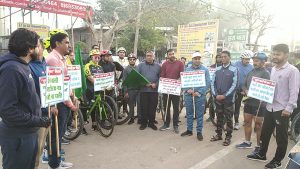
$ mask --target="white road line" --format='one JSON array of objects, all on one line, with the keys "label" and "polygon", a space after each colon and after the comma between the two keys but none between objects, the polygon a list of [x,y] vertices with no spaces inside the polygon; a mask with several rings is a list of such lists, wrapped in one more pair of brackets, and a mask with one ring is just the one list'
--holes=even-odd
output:
[{"label": "white road line", "polygon": [[237,144],[241,143],[241,140],[237,141],[233,143],[231,143],[231,145],[219,151],[204,159],[198,163],[188,169],[204,169],[212,164],[218,160],[224,157],[231,152],[236,149],[235,146]]}]

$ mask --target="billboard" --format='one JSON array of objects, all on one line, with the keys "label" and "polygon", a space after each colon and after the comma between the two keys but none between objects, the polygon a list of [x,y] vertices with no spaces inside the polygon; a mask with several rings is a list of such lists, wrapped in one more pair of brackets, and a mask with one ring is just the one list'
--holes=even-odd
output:
[{"label": "billboard", "polygon": [[231,60],[232,62],[236,62],[236,61],[240,60],[240,58],[241,52],[242,52],[247,49],[246,47],[248,31],[247,29],[231,29],[228,31],[227,40],[228,44],[227,48],[231,53]]},{"label": "billboard", "polygon": [[[89,15],[92,15],[92,8],[88,5],[95,1],[81,0],[0,0],[0,6],[4,6],[21,8],[29,10],[29,6],[33,6],[32,7],[32,10],[37,10],[43,12],[55,13],[59,14],[72,16],[76,17],[85,18]],[[30,4],[31,1],[31,5]]]},{"label": "billboard", "polygon": [[45,25],[33,24],[23,23],[19,22],[18,24],[17,22],[17,28],[24,28],[34,31],[43,39],[49,36],[49,28],[50,30],[49,26]]},{"label": "billboard", "polygon": [[204,65],[208,65],[207,66],[211,64],[213,59],[212,57],[215,56],[217,49],[218,36],[219,20],[207,20],[203,21],[193,22],[186,25],[179,25],[178,30],[177,54],[178,57],[185,57],[189,59],[187,60],[191,60],[192,53],[196,51],[200,51],[202,53],[202,57],[201,61]]}]

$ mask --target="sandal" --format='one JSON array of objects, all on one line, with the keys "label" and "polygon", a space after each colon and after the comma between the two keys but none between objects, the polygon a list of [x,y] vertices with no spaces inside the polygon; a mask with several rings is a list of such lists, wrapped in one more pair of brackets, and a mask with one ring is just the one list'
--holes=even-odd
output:
[{"label": "sandal", "polygon": [[210,140],[212,142],[222,140],[222,137],[218,135],[213,136]]},{"label": "sandal", "polygon": [[229,146],[231,142],[232,141],[228,138],[225,138],[225,141],[223,142],[223,146]]}]

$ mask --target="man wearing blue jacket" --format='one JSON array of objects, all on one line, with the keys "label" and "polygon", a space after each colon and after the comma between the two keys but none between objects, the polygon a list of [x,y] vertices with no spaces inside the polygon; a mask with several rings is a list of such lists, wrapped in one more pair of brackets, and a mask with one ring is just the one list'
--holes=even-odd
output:
[{"label": "man wearing blue jacket", "polygon": [[3,157],[2,162],[3,169],[34,169],[37,147],[37,132],[40,126],[47,128],[51,122],[48,117],[41,117],[41,109],[40,100],[36,92],[33,78],[28,64],[32,60],[37,59],[39,41],[39,37],[36,33],[26,29],[20,28],[13,32],[10,37],[8,47],[9,53],[2,57],[0,57],[0,92],[3,97],[0,100],[0,117],[3,119],[0,122],[0,143]]},{"label": "man wearing blue jacket", "polygon": [[[206,92],[207,92],[210,85],[210,77],[209,72],[207,68],[201,64],[201,56],[200,52],[194,52],[192,56],[192,62],[193,62],[192,66],[186,68],[187,73],[188,72],[197,71],[205,71],[205,76],[206,86],[202,87],[198,87],[193,89],[191,88],[185,88],[183,89],[184,93],[186,109],[187,119],[187,130],[180,135],[183,136],[192,136],[193,134],[193,127],[194,107],[195,107],[196,116],[197,120],[197,128],[196,126],[197,134],[197,139],[202,142],[203,138],[202,132],[203,126],[203,116],[205,108]],[[194,104],[193,101],[193,96],[194,98]]]},{"label": "man wearing blue jacket", "polygon": [[215,73],[212,78],[211,88],[212,94],[215,99],[217,119],[217,127],[216,131],[217,135],[213,136],[210,141],[215,141],[222,140],[222,131],[224,126],[223,122],[225,117],[226,121],[226,136],[223,145],[226,146],[230,145],[231,141],[233,126],[232,115],[233,117],[234,109],[235,93],[238,83],[238,72],[237,68],[231,65],[230,58],[231,60],[230,52],[226,51],[221,52],[222,61],[223,65],[218,67],[217,68]]}]

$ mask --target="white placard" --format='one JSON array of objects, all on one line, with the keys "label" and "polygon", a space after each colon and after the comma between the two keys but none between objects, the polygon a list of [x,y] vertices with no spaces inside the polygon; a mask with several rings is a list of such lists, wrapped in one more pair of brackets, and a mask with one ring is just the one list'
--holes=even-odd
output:
[{"label": "white placard", "polygon": [[271,104],[273,103],[274,94],[275,90],[276,82],[269,80],[264,79],[256,77],[252,77],[252,78],[248,93],[248,96]]},{"label": "white placard", "polygon": [[68,71],[68,75],[71,77],[70,84],[70,88],[73,89],[80,88],[82,87],[81,74],[81,70],[80,65],[68,65],[67,67]]},{"label": "white placard", "polygon": [[106,88],[114,85],[114,72],[109,72],[107,73],[102,73],[94,75],[94,91],[102,91],[106,89]]},{"label": "white placard", "polygon": [[65,76],[64,79],[64,101],[66,101],[70,100],[70,83],[71,77],[69,76]]},{"label": "white placard", "polygon": [[181,84],[179,80],[173,79],[164,78],[160,78],[159,82],[158,91],[160,93],[175,95],[176,95],[180,96],[181,92]]},{"label": "white placard", "polygon": [[46,85],[46,99],[45,103],[50,105],[62,102],[64,101],[64,86],[63,88],[64,83],[64,79],[63,68],[61,67],[48,67],[47,65],[46,70],[46,80],[47,78]]},{"label": "white placard", "polygon": [[181,72],[181,87],[184,88],[188,88],[201,87],[206,86],[205,73],[205,71],[200,70],[202,71],[185,72]]},{"label": "white placard", "polygon": [[47,106],[46,102],[45,104],[46,100],[46,80],[47,82],[46,78],[47,80],[46,76],[41,76],[43,77],[39,77],[40,94],[41,103],[41,107],[44,108],[48,107]]}]

